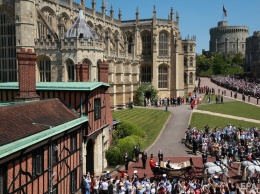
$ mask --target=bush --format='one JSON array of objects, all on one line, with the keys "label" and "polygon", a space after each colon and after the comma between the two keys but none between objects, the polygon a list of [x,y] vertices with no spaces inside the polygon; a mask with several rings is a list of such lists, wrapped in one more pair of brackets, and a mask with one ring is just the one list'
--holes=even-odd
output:
[{"label": "bush", "polygon": [[105,156],[107,160],[108,165],[112,166],[115,165],[122,164],[122,159],[123,157],[122,152],[119,148],[115,146],[110,146],[112,147],[109,147],[105,154]]},{"label": "bush", "polygon": [[124,158],[125,152],[127,152],[131,160],[133,157],[133,151],[135,146],[138,145],[140,149],[140,151],[143,147],[143,142],[141,137],[134,135],[132,135],[118,140],[118,146],[112,146],[107,150],[105,154],[107,161],[110,166],[122,164],[124,163]]},{"label": "bush", "polygon": [[140,137],[144,138],[146,134],[145,131],[135,124],[131,122],[127,121],[121,121],[117,127],[117,128],[113,133],[113,140],[115,137],[115,141],[117,139],[121,139],[127,137],[127,136],[136,135]]},{"label": "bush", "polygon": [[118,146],[120,150],[122,153],[122,159],[123,161],[123,157],[125,153],[126,152],[127,152],[129,156],[129,158],[133,158],[133,154],[134,148],[137,144],[139,146],[140,150],[143,148],[143,141],[141,137],[134,135],[130,135],[132,136],[128,136],[122,139],[118,140]]}]

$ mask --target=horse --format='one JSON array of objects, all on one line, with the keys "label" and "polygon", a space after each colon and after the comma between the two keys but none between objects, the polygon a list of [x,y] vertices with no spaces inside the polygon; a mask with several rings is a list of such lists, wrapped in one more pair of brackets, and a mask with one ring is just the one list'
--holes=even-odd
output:
[{"label": "horse", "polygon": [[[229,163],[230,166],[232,166],[232,164],[230,160],[229,160],[227,156],[220,162],[223,164],[227,167]],[[214,166],[219,166],[215,164],[217,163],[212,162],[208,162],[203,165],[204,169]]]},{"label": "horse", "polygon": [[211,178],[216,174],[223,176],[223,173],[229,180],[228,169],[226,166],[222,165],[219,166],[213,166],[205,169],[204,171],[204,175],[207,175]]},{"label": "horse", "polygon": [[243,161],[241,162],[240,162],[237,173],[237,175],[241,175],[241,167],[244,171],[246,166],[247,167],[255,164],[249,161]]},{"label": "horse", "polygon": [[259,172],[260,174],[260,166],[254,165],[249,165],[251,166],[247,166],[246,165],[244,174],[243,179],[246,180],[246,175],[247,173],[245,172],[248,172],[248,178],[247,176],[248,180],[252,180],[251,179],[256,172],[258,176]]}]

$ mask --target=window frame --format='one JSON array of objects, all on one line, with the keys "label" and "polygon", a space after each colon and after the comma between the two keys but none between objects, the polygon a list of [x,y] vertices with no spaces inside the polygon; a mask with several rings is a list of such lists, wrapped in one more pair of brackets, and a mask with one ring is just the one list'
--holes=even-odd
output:
[{"label": "window frame", "polygon": [[189,66],[192,67],[193,67],[193,57],[190,57],[189,60]]},{"label": "window frame", "polygon": [[68,82],[75,82],[75,66],[72,60],[68,60],[70,61],[67,61],[67,68]]},{"label": "window frame", "polygon": [[141,69],[141,82],[144,83],[151,83],[152,81],[152,67],[148,66],[142,66]]},{"label": "window frame", "polygon": [[50,59],[44,58],[42,59],[40,59],[39,62],[39,70],[40,78],[40,82],[51,82],[51,63]]},{"label": "window frame", "polygon": [[168,35],[164,32],[163,32],[159,34],[159,56],[168,56]]},{"label": "window frame", "polygon": [[43,174],[44,170],[44,150],[43,148],[40,148],[36,149],[33,153],[33,176],[39,176]]},{"label": "window frame", "polygon": [[152,38],[151,33],[147,32],[143,32],[141,36],[142,44],[142,55],[147,56],[151,56],[152,54]]},{"label": "window frame", "polygon": [[9,16],[6,11],[4,11],[0,13],[0,22],[1,20],[0,27],[0,82],[17,82],[18,78],[18,71],[16,54],[16,32],[14,19]]},{"label": "window frame", "polygon": [[95,121],[99,119],[101,119],[101,98],[95,98],[94,101],[94,119]]},{"label": "window frame", "polygon": [[158,74],[158,87],[159,89],[168,88],[168,70],[167,66],[162,65],[157,69],[159,69]]},{"label": "window frame", "polygon": [[77,150],[77,134],[78,133],[74,132],[70,134],[70,152],[73,153]]},{"label": "window frame", "polygon": [[132,46],[133,40],[133,36],[129,34],[126,35],[126,36],[128,44],[128,53],[131,54],[132,52]]},{"label": "window frame", "polygon": [[[195,79],[193,78],[194,76],[192,72],[189,74],[189,84],[193,84],[195,82],[193,80]],[[192,76],[192,77],[191,78],[191,76]]]},{"label": "window frame", "polygon": [[76,169],[72,171],[71,170],[70,177],[70,193],[76,193],[77,191],[77,170]]}]

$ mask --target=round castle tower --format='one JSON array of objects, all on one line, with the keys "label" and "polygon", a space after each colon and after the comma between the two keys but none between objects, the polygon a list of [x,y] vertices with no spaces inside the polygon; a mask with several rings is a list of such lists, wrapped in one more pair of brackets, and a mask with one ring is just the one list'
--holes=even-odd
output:
[{"label": "round castle tower", "polygon": [[218,52],[226,54],[231,53],[235,53],[240,52],[244,55],[245,54],[246,44],[246,39],[249,35],[249,28],[246,26],[228,26],[228,21],[222,21],[218,22],[218,27],[211,28],[210,30],[210,34],[209,51],[212,52]]}]

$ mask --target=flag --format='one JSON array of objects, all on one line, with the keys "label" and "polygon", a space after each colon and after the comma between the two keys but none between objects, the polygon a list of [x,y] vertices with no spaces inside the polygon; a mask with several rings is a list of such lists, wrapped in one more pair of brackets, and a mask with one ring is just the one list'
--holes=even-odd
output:
[{"label": "flag", "polygon": [[227,11],[224,5],[223,6],[223,12],[225,17],[227,17]]}]

